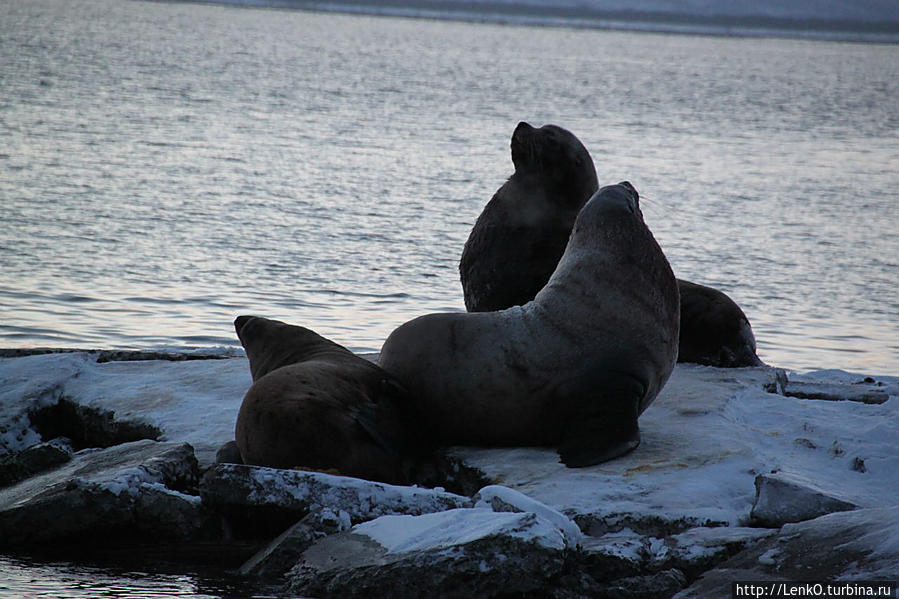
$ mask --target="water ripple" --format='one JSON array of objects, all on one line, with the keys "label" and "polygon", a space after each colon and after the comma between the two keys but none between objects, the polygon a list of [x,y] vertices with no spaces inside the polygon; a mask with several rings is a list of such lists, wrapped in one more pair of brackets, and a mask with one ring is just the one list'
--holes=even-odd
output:
[{"label": "water ripple", "polygon": [[237,344],[231,322],[240,313],[254,313],[306,325],[352,347],[375,352],[394,327],[426,312],[463,309],[457,266],[463,244],[483,205],[510,173],[509,136],[517,121],[556,122],[575,131],[593,153],[602,183],[631,179],[645,198],[644,215],[679,276],[721,288],[742,304],[754,326],[763,360],[790,368],[832,367],[889,373],[899,370],[899,302],[896,297],[899,216],[896,125],[899,121],[899,47],[767,39],[751,40],[361,18],[286,11],[220,10],[200,4],[32,0],[3,6],[13,18],[0,20],[2,154],[0,160],[0,347],[42,345],[153,349],[148,345]]}]

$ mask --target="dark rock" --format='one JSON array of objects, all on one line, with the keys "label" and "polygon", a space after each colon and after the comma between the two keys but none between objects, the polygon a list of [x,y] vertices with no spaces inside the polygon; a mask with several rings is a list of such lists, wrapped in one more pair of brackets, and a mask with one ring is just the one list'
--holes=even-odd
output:
[{"label": "dark rock", "polygon": [[348,530],[351,524],[348,518],[342,517],[328,508],[311,512],[307,516],[280,535],[241,566],[239,570],[239,574],[273,580],[281,577],[298,562],[300,555],[316,541],[327,536]]},{"label": "dark rock", "polygon": [[815,518],[830,513],[855,509],[857,506],[817,487],[813,482],[783,473],[757,475],[755,480],[756,496],[750,515],[753,521],[760,525],[775,528],[787,523],[798,522]]},{"label": "dark rock", "polygon": [[687,580],[683,573],[675,568],[663,571],[623,578],[599,587],[594,597],[605,599],[668,599],[674,594],[685,587]]},{"label": "dark rock", "polygon": [[899,506],[887,508],[873,508],[829,514],[809,521],[786,525],[774,536],[739,553],[718,567],[705,573],[702,577],[676,596],[676,599],[700,599],[708,597],[730,596],[732,581],[825,581],[848,580],[895,580],[899,567]]},{"label": "dark rock", "polygon": [[96,362],[101,363],[115,361],[145,361],[154,360],[177,361],[227,359],[235,356],[221,353],[175,352],[141,351],[131,350],[98,350],[59,348],[35,348],[21,349],[17,348],[7,349],[0,349],[0,358],[13,358],[40,355],[63,353],[84,353],[96,357]]},{"label": "dark rock", "polygon": [[44,438],[66,437],[71,439],[73,447],[78,450],[90,447],[110,447],[120,444],[145,439],[157,439],[162,435],[162,431],[154,426],[141,422],[116,419],[114,412],[90,407],[65,398],[61,398],[55,403],[29,412],[28,416],[33,428]]},{"label": "dark rock", "polygon": [[796,382],[790,381],[782,393],[787,396],[803,399],[834,401],[850,401],[877,405],[885,403],[891,397],[888,392],[866,384],[815,383],[807,382]]},{"label": "dark rock", "polygon": [[564,537],[561,531],[549,522],[532,513],[498,513],[483,509],[458,509],[445,512],[415,516],[386,516],[354,527],[350,531],[322,539],[305,551],[298,565],[287,574],[289,592],[316,597],[462,597],[540,596],[542,588],[552,587],[554,578],[562,572],[565,562]]},{"label": "dark rock", "polygon": [[98,543],[120,538],[135,543],[138,539],[185,538],[196,533],[204,524],[202,507],[198,496],[185,494],[196,489],[198,477],[197,463],[191,446],[180,443],[162,443],[144,440],[105,449],[87,450],[75,454],[70,462],[49,472],[38,475],[0,491],[0,547],[11,549],[40,546],[60,541],[77,541],[85,544]]},{"label": "dark rock", "polygon": [[607,581],[637,575],[648,568],[649,556],[647,538],[627,530],[608,534],[598,537],[586,537],[582,543],[581,550],[575,557],[578,569],[590,575],[594,580]]},{"label": "dark rock", "polygon": [[665,539],[665,545],[661,548],[651,547],[652,553],[650,560],[650,569],[674,568],[682,572],[689,578],[695,578],[705,571],[722,562],[746,548],[774,535],[776,531],[762,528],[740,527],[714,527],[710,528],[695,528]]},{"label": "dark rock", "polygon": [[69,461],[72,457],[73,452],[70,441],[64,438],[58,438],[47,442],[32,446],[23,451],[10,454],[0,457],[0,488],[9,486],[36,474]]},{"label": "dark rock", "polygon": [[200,492],[204,502],[210,506],[254,508],[276,508],[292,512],[299,516],[313,510],[327,507],[339,514],[345,513],[354,524],[388,514],[422,514],[469,506],[470,499],[440,490],[398,486],[316,472],[289,470],[234,464],[217,464],[205,474],[201,483]]},{"label": "dark rock", "polygon": [[698,527],[664,538],[646,536],[628,530],[611,533],[598,537],[587,537],[582,543],[582,549],[575,557],[578,569],[600,582],[612,582],[619,579],[636,577],[668,570],[676,570],[694,578],[704,571],[724,561],[746,547],[773,534],[773,530],[744,527]]}]

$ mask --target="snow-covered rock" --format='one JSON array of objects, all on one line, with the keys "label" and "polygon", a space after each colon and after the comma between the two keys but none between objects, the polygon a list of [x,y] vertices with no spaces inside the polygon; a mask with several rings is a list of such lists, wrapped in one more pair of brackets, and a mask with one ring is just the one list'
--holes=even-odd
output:
[{"label": "snow-covered rock", "polygon": [[72,448],[67,439],[58,438],[47,442],[38,444],[21,451],[9,453],[0,458],[0,488],[8,486],[41,472],[71,460],[73,452]]},{"label": "snow-covered rock", "polygon": [[[285,509],[288,519],[257,533],[253,542],[274,538],[301,517],[308,518],[246,565],[245,572],[272,577],[300,559],[323,572],[322,589],[392,589],[392,574],[410,576],[426,590],[469,580],[459,573],[489,571],[488,585],[500,585],[531,568],[543,591],[558,597],[668,597],[706,570],[727,563],[740,577],[797,575],[790,565],[795,555],[822,575],[854,575],[852,568],[834,565],[859,560],[859,574],[895,571],[899,548],[887,534],[899,525],[899,452],[899,378],[856,375],[835,370],[780,376],[773,368],[723,369],[680,364],[655,402],[640,418],[643,443],[631,454],[591,468],[566,469],[552,448],[452,448],[445,479],[473,494],[481,489],[475,500],[437,490],[386,485],[318,473],[274,470],[224,464],[211,468],[202,496],[213,511]],[[146,425],[168,441],[198,443],[201,464],[211,464],[216,449],[233,438],[234,421],[251,378],[245,358],[186,362],[142,361],[98,363],[90,354],[72,353],[0,359],[0,454],[13,454],[45,441],[30,416],[65,402],[120,421]],[[198,498],[136,466],[95,479],[75,478],[71,486],[99,489],[94,495],[120,496],[117,509],[134,517],[125,528],[136,531],[151,517],[162,522],[203,509]],[[800,495],[830,496],[859,508],[776,529],[745,527],[757,523],[761,514],[807,503]],[[530,534],[545,525],[553,535],[519,538],[505,534],[450,538],[442,525],[406,527],[427,512],[470,532],[477,517],[494,524],[531,522]],[[0,540],[45,534],[37,529],[49,518],[38,511],[11,524],[9,510],[0,510]],[[73,509],[60,525],[73,534],[105,524],[104,517],[86,508]],[[497,558],[472,561],[484,543],[499,555],[514,556],[507,563]],[[769,494],[785,476],[801,483],[786,494]],[[537,547],[538,562],[523,563],[517,557],[522,546]],[[50,471],[0,492],[9,508],[11,491],[37,483]],[[360,523],[391,514],[417,515],[360,528]],[[343,548],[330,565],[320,562],[331,542]],[[839,534],[857,534],[872,543],[837,543]],[[812,533],[821,522],[833,529],[833,542]],[[476,505],[478,515],[462,523],[454,514]],[[73,467],[93,451],[75,453],[74,460],[52,472]],[[557,538],[558,547],[541,545],[534,538]],[[301,586],[300,570],[289,579]],[[763,522],[778,527],[784,517]],[[757,497],[755,479],[764,483]]]},{"label": "snow-covered rock", "polygon": [[326,508],[346,516],[350,521],[357,523],[388,514],[422,514],[469,506],[471,502],[468,498],[436,489],[399,486],[316,472],[278,469],[234,464],[218,464],[207,472],[201,481],[200,490],[204,503],[211,506],[235,506],[255,508],[277,508],[301,513]]},{"label": "snow-covered rock", "polygon": [[534,513],[551,522],[563,532],[566,548],[576,548],[583,539],[583,535],[577,525],[563,514],[513,489],[498,485],[491,485],[483,488],[473,497],[475,507],[492,509],[497,512],[529,512]]},{"label": "snow-covered rock", "polygon": [[793,523],[811,519],[830,513],[855,509],[857,506],[836,496],[836,490],[829,493],[805,477],[785,473],[759,474],[755,480],[756,498],[750,514],[752,519],[760,525],[771,527],[779,527],[786,523]]},{"label": "snow-covered rock", "polygon": [[[682,533],[662,538],[640,534],[628,529],[607,533],[598,537],[586,537],[579,552],[573,556],[577,566],[572,568],[593,580],[598,585],[622,585],[633,584],[641,577],[668,572],[655,582],[666,581],[672,583],[680,578],[672,573],[679,572],[683,577],[681,584],[688,578],[694,578],[701,573],[758,541],[774,534],[774,530],[743,527],[697,527]],[[671,592],[668,596],[682,587],[678,587]]]},{"label": "snow-covered rock", "polygon": [[[899,453],[895,451],[899,430],[899,385],[895,379],[882,377],[878,389],[892,399],[881,404],[824,401],[796,398],[765,391],[776,375],[772,368],[721,369],[679,363],[657,400],[640,418],[642,443],[633,453],[590,468],[570,469],[559,463],[555,450],[538,448],[452,449],[452,458],[489,480],[496,480],[574,519],[584,532],[597,536],[627,528],[644,535],[661,538],[699,526],[745,526],[751,522],[750,513],[756,498],[755,477],[775,471],[799,473],[810,483],[860,507],[895,506],[899,500]],[[802,378],[848,386],[864,377],[829,371],[816,378],[814,372]]]},{"label": "snow-covered rock", "polygon": [[327,536],[347,530],[352,526],[347,512],[335,513],[331,508],[323,508],[309,513],[301,520],[277,537],[240,567],[239,574],[272,580],[279,578],[297,563],[300,555],[316,541]]},{"label": "snow-covered rock", "polygon": [[738,554],[718,567],[705,573],[700,579],[675,597],[677,599],[698,599],[729,594],[732,581],[788,581],[809,580],[820,581],[879,580],[896,581],[896,575],[899,571],[899,506],[887,508],[874,508],[834,513],[801,523],[785,525],[776,535]]},{"label": "snow-covered rock", "polygon": [[533,513],[494,512],[490,510],[464,508],[419,516],[385,516],[353,527],[350,531],[322,539],[304,552],[300,562],[288,575],[290,592],[319,597],[485,597],[534,592],[546,585],[561,572],[564,564],[565,541],[563,532],[551,522]]},{"label": "snow-covered rock", "polygon": [[162,443],[145,440],[97,450],[86,450],[76,453],[71,461],[55,469],[33,477],[0,491],[0,545],[7,549],[41,545],[83,537],[92,542],[101,542],[107,538],[128,538],[131,542],[143,538],[185,538],[198,530],[204,524],[200,498],[186,492],[196,488],[198,473],[196,459],[190,446],[182,443]]},{"label": "snow-covered rock", "polygon": [[776,530],[747,527],[697,527],[668,538],[659,546],[654,538],[651,543],[650,566],[656,568],[677,568],[692,578],[729,557],[762,540],[775,534]]},{"label": "snow-covered rock", "polygon": [[158,441],[186,441],[193,446],[202,465],[211,464],[219,447],[234,438],[234,424],[241,400],[252,382],[246,358],[183,361],[155,360],[98,362],[96,354],[77,352],[0,359],[0,453],[22,450],[43,440],[30,423],[29,414],[65,400],[82,406],[113,413],[117,421],[145,423],[161,431]]}]

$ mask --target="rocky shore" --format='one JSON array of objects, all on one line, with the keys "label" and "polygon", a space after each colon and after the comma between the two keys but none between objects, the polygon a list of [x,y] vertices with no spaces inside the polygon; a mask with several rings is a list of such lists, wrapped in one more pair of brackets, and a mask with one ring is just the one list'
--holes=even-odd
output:
[{"label": "rocky shore", "polygon": [[728,597],[733,580],[896,580],[899,565],[899,379],[823,371],[801,375],[772,368],[721,369],[679,364],[663,392],[640,420],[643,443],[634,453],[585,470],[565,468],[551,448],[448,448],[417,487],[394,486],[325,473],[215,463],[215,450],[233,437],[234,418],[250,379],[246,358],[210,350],[208,358],[99,359],[98,352],[49,353],[0,358],[0,551],[7,554],[44,554],[75,561],[96,550],[111,556],[122,547],[189,567],[201,561],[244,576],[251,585],[284,596],[327,597]]}]

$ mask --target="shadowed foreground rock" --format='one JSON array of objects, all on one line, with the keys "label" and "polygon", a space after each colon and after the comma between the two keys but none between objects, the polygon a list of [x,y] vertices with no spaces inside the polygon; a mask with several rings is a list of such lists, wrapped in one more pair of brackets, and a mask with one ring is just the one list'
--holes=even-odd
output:
[{"label": "shadowed foreground rock", "polygon": [[784,524],[805,521],[830,513],[856,509],[856,505],[832,495],[818,488],[812,481],[782,473],[759,475],[755,478],[756,498],[750,514],[753,521],[762,526],[779,527]]},{"label": "shadowed foreground rock", "polygon": [[301,554],[319,539],[347,530],[351,525],[346,513],[339,514],[328,508],[313,511],[276,538],[242,565],[238,571],[242,575],[271,580],[278,580],[290,569],[295,566]]},{"label": "shadowed foreground rock", "polygon": [[276,508],[301,514],[326,507],[337,513],[343,513],[354,523],[372,519],[385,514],[420,514],[470,506],[469,498],[439,490],[392,485],[353,478],[322,473],[233,464],[218,464],[205,474],[201,483],[200,492],[205,504],[219,507]]},{"label": "shadowed foreground rock", "polygon": [[[465,490],[463,496],[425,488],[396,486],[313,472],[226,465],[215,466],[199,484],[193,446],[201,464],[211,464],[214,451],[233,437],[234,416],[250,382],[245,359],[184,362],[128,362],[100,364],[81,353],[0,359],[0,449],[15,476],[41,471],[0,492],[0,550],[14,555],[55,550],[55,558],[78,561],[96,556],[118,566],[132,562],[138,569],[189,572],[197,568],[238,569],[248,576],[246,595],[326,597],[455,596],[572,599],[658,599],[730,596],[732,580],[895,579],[899,568],[899,463],[895,441],[899,436],[899,380],[833,372],[797,375],[764,368],[729,369],[679,365],[655,404],[640,419],[645,441],[637,451],[600,466],[573,471],[560,464],[553,448],[452,448],[435,465],[434,483]],[[69,453],[42,446],[45,440],[79,428],[92,413],[117,422],[138,422],[178,443],[142,441],[106,448]],[[30,418],[47,407],[54,419]],[[853,506],[857,509],[817,517],[820,513]],[[73,446],[101,440],[83,435]],[[794,517],[813,520],[777,527]]]},{"label": "shadowed foreground rock", "polygon": [[718,567],[705,573],[698,581],[677,595],[675,599],[698,599],[728,595],[732,581],[836,581],[845,580],[892,581],[895,585],[899,566],[899,507],[865,509],[831,514],[801,523],[785,525],[775,536],[738,554]]},{"label": "shadowed foreground rock", "polygon": [[321,540],[304,552],[299,563],[288,575],[290,592],[319,597],[491,597],[506,594],[536,592],[562,571],[565,561],[565,542],[563,532],[549,521],[532,513],[499,513],[484,509],[459,509],[419,516],[385,516]]},{"label": "shadowed foreground rock", "polygon": [[76,453],[69,463],[0,491],[0,548],[38,547],[61,541],[77,539],[87,543],[121,537],[133,542],[145,539],[189,537],[203,526],[203,515],[199,497],[184,493],[196,488],[198,477],[197,462],[191,446],[185,443],[166,443],[144,440],[99,450],[86,450]]},{"label": "shadowed foreground rock", "polygon": [[41,472],[45,471],[71,460],[73,453],[71,445],[67,439],[59,438],[45,443],[41,443],[30,447],[23,451],[8,454],[0,457],[0,488],[9,486]]}]

